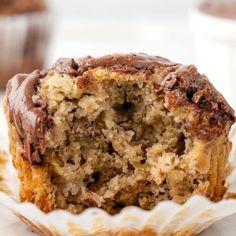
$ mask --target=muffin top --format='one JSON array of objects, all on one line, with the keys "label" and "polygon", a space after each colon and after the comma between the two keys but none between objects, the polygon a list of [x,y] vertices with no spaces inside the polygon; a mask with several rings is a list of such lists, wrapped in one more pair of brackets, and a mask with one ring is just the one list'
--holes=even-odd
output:
[{"label": "muffin top", "polygon": [[38,12],[46,10],[46,5],[44,0],[0,0],[0,15],[5,15],[18,14],[34,12]]},{"label": "muffin top", "polygon": [[118,75],[135,74],[141,74],[145,76],[147,80],[152,80],[154,77],[156,81],[153,85],[153,91],[155,92],[157,99],[162,99],[167,113],[169,111],[181,121],[185,128],[192,136],[202,140],[209,141],[221,135],[227,135],[231,126],[235,121],[234,111],[228,104],[224,98],[214,87],[204,75],[201,75],[193,65],[186,66],[172,62],[167,59],[161,57],[151,56],[144,54],[130,54],[122,55],[119,54],[115,55],[110,55],[98,58],[94,58],[90,56],[76,60],[72,59],[59,59],[52,69],[44,72],[40,71],[35,71],[30,74],[19,74],[12,78],[8,83],[6,92],[7,104],[11,121],[17,129],[19,135],[22,139],[27,133],[33,144],[43,135],[44,131],[51,126],[50,121],[47,116],[47,104],[40,96],[40,84],[43,79],[52,76],[56,73],[71,77],[78,86],[85,92],[89,83],[99,83],[99,81],[94,81],[90,74],[93,69],[104,69],[111,73]]}]

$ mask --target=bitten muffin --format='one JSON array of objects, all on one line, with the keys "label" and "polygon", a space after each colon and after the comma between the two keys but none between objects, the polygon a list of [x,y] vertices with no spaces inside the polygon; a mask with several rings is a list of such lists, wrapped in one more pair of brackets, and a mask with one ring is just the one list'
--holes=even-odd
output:
[{"label": "bitten muffin", "polygon": [[225,192],[224,184],[228,168],[228,158],[231,146],[228,136],[231,125],[235,122],[234,112],[222,96],[213,86],[204,75],[199,74],[193,65],[185,66],[175,63],[163,58],[144,54],[130,54],[126,55],[110,55],[98,58],[87,57],[76,60],[72,59],[61,59],[48,71],[35,71],[30,74],[18,74],[8,82],[5,99],[5,111],[9,126],[10,148],[14,165],[18,172],[20,181],[20,201],[34,203],[45,212],[57,209],[65,209],[77,214],[90,207],[99,207],[111,214],[117,213],[126,206],[134,205],[146,209],[151,209],[160,201],[169,199],[182,204],[191,196],[197,194],[203,195],[213,201],[221,200]]}]

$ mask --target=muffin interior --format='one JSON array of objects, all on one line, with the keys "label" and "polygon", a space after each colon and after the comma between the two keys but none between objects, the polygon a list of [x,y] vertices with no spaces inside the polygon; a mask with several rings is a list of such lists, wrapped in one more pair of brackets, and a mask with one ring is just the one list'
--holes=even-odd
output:
[{"label": "muffin interior", "polygon": [[55,201],[56,207],[70,210],[76,213],[80,212],[89,207],[100,207],[112,214],[119,212],[124,206],[135,205],[147,209],[153,208],[158,201],[169,199],[173,199],[178,202],[184,202],[193,192],[199,184],[203,184],[207,180],[206,175],[198,173],[193,167],[193,159],[189,155],[193,142],[183,128],[164,107],[164,100],[156,95],[155,88],[158,82],[158,77],[146,81],[145,76],[131,76],[117,79],[105,77],[98,82],[92,82],[100,80],[95,74],[91,75],[85,90],[80,86],[82,79],[76,80],[68,76],[55,75],[46,78],[42,84],[41,89],[42,96],[48,101],[48,112],[52,120],[53,125],[46,135],[46,161],[51,171],[51,179],[55,189]]}]

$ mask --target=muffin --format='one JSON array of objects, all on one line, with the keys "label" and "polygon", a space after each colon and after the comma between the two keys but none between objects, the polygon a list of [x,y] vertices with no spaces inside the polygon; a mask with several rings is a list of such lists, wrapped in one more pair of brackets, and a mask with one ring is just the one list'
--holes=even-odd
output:
[{"label": "muffin", "polygon": [[47,49],[49,37],[49,31],[51,18],[44,0],[0,0],[0,30],[1,34],[0,41],[0,88],[4,88],[8,80],[14,75],[19,72],[28,73],[36,69],[42,69]]},{"label": "muffin", "polygon": [[5,152],[0,149],[0,192],[4,192],[5,193],[10,194],[10,192],[7,187],[5,183],[4,172],[4,171],[6,167],[7,161],[7,157]]},{"label": "muffin", "polygon": [[212,16],[220,17],[228,19],[236,19],[236,2],[231,0],[223,0],[225,1],[219,0],[204,0],[199,6],[199,10],[206,14],[208,14]]},{"label": "muffin", "polygon": [[20,183],[20,198],[22,202],[32,202],[46,212],[56,209],[65,209],[77,214],[91,207],[101,208],[111,214],[116,214],[127,206],[137,206],[150,211],[159,201],[170,200],[182,204],[193,195],[203,195],[213,201],[221,200],[226,190],[224,185],[228,170],[228,158],[231,148],[231,143],[228,138],[230,127],[235,121],[234,112],[222,96],[213,86],[204,75],[199,74],[193,65],[185,66],[160,57],[143,54],[133,54],[121,55],[117,54],[98,58],[88,57],[77,59],[59,59],[53,67],[46,71],[37,70],[29,74],[18,74],[8,82],[4,105],[9,127],[10,147],[14,165],[18,172]]}]

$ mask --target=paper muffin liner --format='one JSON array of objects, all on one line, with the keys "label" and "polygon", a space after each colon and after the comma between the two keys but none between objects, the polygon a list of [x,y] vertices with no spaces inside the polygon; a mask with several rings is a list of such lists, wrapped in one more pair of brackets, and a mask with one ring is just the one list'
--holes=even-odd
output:
[{"label": "paper muffin liner", "polygon": [[[182,235],[186,236],[194,235],[199,233],[217,221],[223,218],[231,215],[236,212],[236,200],[232,199],[224,199],[216,203],[211,202],[207,198],[200,196],[193,196],[183,205],[179,205],[171,201],[166,201],[160,202],[153,210],[146,211],[134,206],[124,208],[119,214],[112,216],[107,213],[103,210],[96,208],[91,208],[78,215],[74,215],[64,210],[56,210],[50,213],[46,214],[39,209],[34,205],[30,203],[19,203],[18,198],[18,182],[15,170],[9,160],[4,169],[3,175],[5,187],[7,187],[7,192],[0,192],[0,203],[10,210],[25,223],[31,227],[35,231],[43,235],[69,235],[99,235],[103,236],[110,235],[117,235],[121,236],[126,235],[149,235],[153,236]],[[231,174],[227,180],[228,191],[226,196],[236,196],[236,167]],[[6,148],[7,142],[5,122],[1,121],[1,129],[3,132],[0,136],[2,141],[0,145]],[[230,161],[234,167],[236,162],[235,147],[233,144],[234,150],[231,152]],[[234,128],[231,133],[231,139],[236,136],[236,129]]]},{"label": "paper muffin liner", "polygon": [[0,39],[0,87],[2,88],[6,85],[7,80],[15,74],[21,72],[30,72],[38,68],[42,68],[47,50],[47,47],[49,42],[51,25],[52,21],[52,14],[47,11],[43,12],[27,13],[22,14],[4,15],[0,16],[0,30],[1,34]]}]

